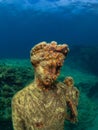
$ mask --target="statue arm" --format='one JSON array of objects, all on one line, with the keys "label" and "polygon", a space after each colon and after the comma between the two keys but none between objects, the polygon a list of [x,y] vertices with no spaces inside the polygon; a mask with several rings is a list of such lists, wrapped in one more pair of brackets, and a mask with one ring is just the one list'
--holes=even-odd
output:
[{"label": "statue arm", "polygon": [[79,98],[80,94],[79,90],[75,87],[74,86],[76,93],[76,106],[78,106]]},{"label": "statue arm", "polygon": [[77,98],[79,98],[80,93],[78,89],[75,87],[74,86],[75,89]]},{"label": "statue arm", "polygon": [[21,110],[16,99],[14,97],[12,100],[12,115],[13,129],[16,130],[25,130],[25,126],[23,118],[22,120]]},{"label": "statue arm", "polygon": [[70,110],[70,116],[68,116],[68,120],[69,120],[73,123],[77,122],[77,118],[78,114],[76,105],[72,102],[72,100],[67,97],[66,99],[67,105]]}]

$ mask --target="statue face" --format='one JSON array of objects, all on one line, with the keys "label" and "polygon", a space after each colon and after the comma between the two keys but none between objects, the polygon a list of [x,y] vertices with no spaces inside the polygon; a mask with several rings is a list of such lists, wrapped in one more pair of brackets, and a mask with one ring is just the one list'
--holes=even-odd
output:
[{"label": "statue face", "polygon": [[74,82],[72,78],[66,78],[65,81],[64,81],[67,86],[72,87],[74,84]]},{"label": "statue face", "polygon": [[58,62],[55,60],[49,60],[47,61],[43,61],[35,68],[36,72],[36,75],[39,80],[45,85],[48,86],[52,84],[56,79],[58,76],[59,75],[61,66],[62,66],[60,62]]}]

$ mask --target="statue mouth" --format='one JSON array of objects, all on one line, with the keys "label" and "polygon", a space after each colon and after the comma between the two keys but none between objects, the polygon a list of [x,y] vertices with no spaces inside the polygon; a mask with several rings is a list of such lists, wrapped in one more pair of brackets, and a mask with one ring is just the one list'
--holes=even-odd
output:
[{"label": "statue mouth", "polygon": [[48,78],[44,81],[49,82],[53,82],[53,80]]},{"label": "statue mouth", "polygon": [[48,84],[46,85],[51,84],[55,81],[53,79],[47,78],[45,80],[45,84]]}]

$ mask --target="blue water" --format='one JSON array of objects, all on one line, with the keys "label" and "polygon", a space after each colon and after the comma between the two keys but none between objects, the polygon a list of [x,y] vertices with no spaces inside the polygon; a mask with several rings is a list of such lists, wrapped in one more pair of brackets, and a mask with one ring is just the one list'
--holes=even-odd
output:
[{"label": "blue water", "polygon": [[41,41],[46,41],[51,42],[49,41],[55,40],[60,43],[67,43],[72,45],[76,44],[81,45],[97,45],[98,43],[98,7],[98,1],[97,3],[89,2],[70,2],[67,6],[67,2],[63,3],[58,0],[50,1],[52,0],[42,0],[48,2],[42,2],[41,4],[41,0],[24,0],[18,1],[7,0],[4,2],[0,2],[0,57],[3,58],[24,58],[29,57],[29,52],[32,46]]},{"label": "blue water", "polygon": [[[97,70],[98,62],[98,28],[98,0],[43,0],[0,0],[0,59],[10,59],[19,58],[17,59],[26,58],[24,59],[29,58],[30,51],[33,46],[38,43],[42,41],[46,41],[48,42],[52,41],[56,41],[61,44],[66,43],[69,45],[70,50],[68,63],[72,66],[85,72],[85,70],[88,74],[92,74],[98,78],[98,68]],[[96,101],[97,97],[98,99],[98,95],[94,89],[98,90],[97,86],[98,82],[97,82],[93,88],[92,86],[88,95],[89,98],[93,96],[96,103]],[[98,127],[95,122],[94,127],[93,127],[89,130],[96,130]],[[9,120],[7,129],[11,130],[10,125],[11,122]],[[2,125],[1,127],[5,125],[5,122],[2,121]],[[74,129],[74,126],[70,126]],[[95,119],[98,120],[98,117]],[[75,67],[75,63],[76,61],[76,65]],[[95,97],[94,95],[95,92]]]}]

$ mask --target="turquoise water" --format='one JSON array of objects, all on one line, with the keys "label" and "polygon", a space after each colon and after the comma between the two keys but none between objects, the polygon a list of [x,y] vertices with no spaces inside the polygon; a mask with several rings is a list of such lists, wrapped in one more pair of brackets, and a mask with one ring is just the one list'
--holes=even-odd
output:
[{"label": "turquoise water", "polygon": [[72,124],[68,122],[65,122],[65,130],[97,130],[98,128],[98,94],[98,50],[98,1],[96,0],[92,1],[88,0],[54,0],[10,0],[0,0],[0,130],[12,130],[11,111],[11,99],[14,94],[32,81],[34,77],[34,71],[30,63],[29,56],[31,48],[36,44],[42,41],[46,41],[49,42],[54,40],[61,44],[66,43],[69,45],[70,51],[65,62],[58,80],[63,81],[64,77],[69,75],[73,77],[75,81],[75,85],[77,86],[80,91],[80,97],[78,110],[79,112],[79,122],[76,124]]},{"label": "turquoise water", "polygon": [[[73,130],[91,129],[92,130],[97,128],[98,127],[97,123],[98,115],[98,103],[97,98],[98,100],[98,92],[97,94],[98,87],[97,89],[98,83],[98,77],[97,73],[90,71],[91,67],[87,70],[82,62],[80,62],[79,58],[78,58],[74,58],[78,60],[75,63],[73,58],[75,57],[69,55],[69,60],[67,56],[67,59],[63,67],[62,67],[60,76],[58,78],[59,81],[63,81],[66,76],[71,76],[73,77],[75,81],[75,85],[80,91],[80,96],[78,110],[79,113],[78,118],[78,123],[74,124],[68,123],[70,122],[65,122],[65,129],[70,130],[70,129]],[[11,100],[14,94],[28,84],[34,79],[34,71],[30,63],[29,59],[4,59],[0,60],[0,102],[0,104],[0,129],[5,130],[11,130],[13,129],[12,125],[11,116]]]}]

